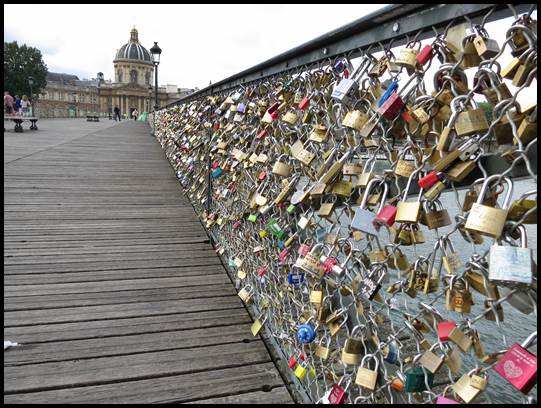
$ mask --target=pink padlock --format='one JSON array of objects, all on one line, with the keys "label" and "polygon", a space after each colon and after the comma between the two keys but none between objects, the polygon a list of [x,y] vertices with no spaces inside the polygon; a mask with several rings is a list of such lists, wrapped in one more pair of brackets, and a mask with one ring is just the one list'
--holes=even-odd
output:
[{"label": "pink padlock", "polygon": [[284,248],[278,255],[278,256],[281,262],[281,264],[285,264],[286,263],[285,261],[287,257],[289,254],[289,252],[287,248]]},{"label": "pink padlock", "polygon": [[259,268],[258,272],[257,272],[259,277],[265,276],[268,271],[268,267],[267,266],[263,266]]},{"label": "pink padlock", "polygon": [[537,384],[537,356],[527,350],[537,339],[537,331],[535,331],[521,344],[516,343],[512,345],[510,349],[503,355],[494,368],[495,371],[516,388],[526,394]]},{"label": "pink padlock", "polygon": [[306,256],[306,254],[310,252],[311,248],[311,246],[303,243],[303,244],[300,245],[298,249],[298,254],[301,256]]},{"label": "pink padlock", "polygon": [[446,397],[446,394],[449,389],[451,386],[452,385],[447,385],[442,392],[442,395],[438,396],[436,400],[436,404],[459,404],[459,402],[457,401]]}]

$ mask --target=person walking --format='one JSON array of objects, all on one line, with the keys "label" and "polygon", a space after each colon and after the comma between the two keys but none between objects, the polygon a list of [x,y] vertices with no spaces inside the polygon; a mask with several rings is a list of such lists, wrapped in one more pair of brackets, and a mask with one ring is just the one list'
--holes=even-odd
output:
[{"label": "person walking", "polygon": [[9,91],[5,91],[4,94],[4,110],[5,114],[13,114],[13,110],[14,100],[12,96],[10,95]]},{"label": "person walking", "polygon": [[21,97],[20,99],[19,95],[15,95],[15,97],[14,108],[16,113],[20,113],[21,111]]},{"label": "person walking", "polygon": [[114,112],[114,118],[116,122],[118,117],[118,121],[121,121],[120,110],[117,105],[116,107],[115,105]]},{"label": "person walking", "polygon": [[30,108],[31,104],[27,96],[25,95],[23,95],[21,102],[20,101],[23,116],[27,116],[29,113]]},{"label": "person walking", "polygon": [[132,116],[134,120],[137,120],[139,114],[137,110],[138,109],[134,109],[133,113],[132,111]]}]

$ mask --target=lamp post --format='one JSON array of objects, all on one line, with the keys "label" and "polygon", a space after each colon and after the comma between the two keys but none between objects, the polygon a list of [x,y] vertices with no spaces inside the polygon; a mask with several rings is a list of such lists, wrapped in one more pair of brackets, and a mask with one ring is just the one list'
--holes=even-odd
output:
[{"label": "lamp post", "polygon": [[31,104],[32,109],[32,113],[35,114],[34,103],[33,99],[32,98],[32,86],[34,83],[34,78],[31,76],[28,77],[28,81],[30,88],[30,98],[32,105]]},{"label": "lamp post", "polygon": [[153,117],[153,131],[152,135],[155,136],[156,114],[158,107],[159,109],[158,100],[158,66],[160,62],[160,56],[162,51],[155,41],[153,46],[150,50],[153,60],[153,64],[155,68],[155,101]]},{"label": "lamp post", "polygon": [[150,115],[151,108],[151,104],[152,92],[153,90],[152,86],[149,86],[148,89],[148,95],[147,106],[148,112]]}]

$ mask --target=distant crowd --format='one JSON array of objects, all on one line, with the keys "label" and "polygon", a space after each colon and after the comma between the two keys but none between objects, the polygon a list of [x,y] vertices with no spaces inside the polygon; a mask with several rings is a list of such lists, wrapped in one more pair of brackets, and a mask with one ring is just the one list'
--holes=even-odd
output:
[{"label": "distant crowd", "polygon": [[4,91],[4,113],[10,115],[16,114],[19,115],[27,116],[31,114],[31,108],[32,104],[30,100],[27,95],[23,95],[22,98],[18,95],[16,95],[13,98],[8,91]]}]

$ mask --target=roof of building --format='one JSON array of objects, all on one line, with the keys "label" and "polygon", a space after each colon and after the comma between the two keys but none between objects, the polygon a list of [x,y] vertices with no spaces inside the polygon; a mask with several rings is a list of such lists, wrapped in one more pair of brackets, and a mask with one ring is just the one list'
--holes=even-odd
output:
[{"label": "roof of building", "polygon": [[123,45],[116,53],[115,60],[121,59],[125,59],[143,61],[150,63],[152,62],[151,56],[149,51],[140,44],[138,38],[138,32],[134,27],[131,31],[131,35],[130,40],[127,44]]},{"label": "roof of building", "polygon": [[74,81],[80,79],[75,75],[60,73],[48,72],[47,75],[47,81],[62,82],[62,83]]}]

